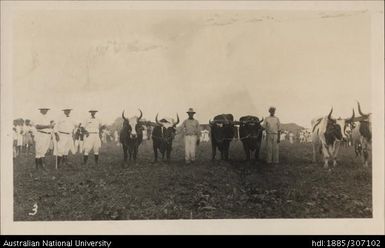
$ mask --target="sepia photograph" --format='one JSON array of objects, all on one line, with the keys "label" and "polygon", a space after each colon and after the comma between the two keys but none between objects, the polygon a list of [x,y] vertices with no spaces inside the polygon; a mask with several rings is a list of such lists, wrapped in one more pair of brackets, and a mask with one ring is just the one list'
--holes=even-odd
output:
[{"label": "sepia photograph", "polygon": [[325,3],[321,2],[189,2],[82,1],[6,2],[2,4],[1,45],[1,202],[2,230],[8,233],[43,233],[32,227],[50,225],[58,233],[82,233],[103,232],[96,225],[105,225],[108,233],[254,233],[331,233],[330,228],[336,227],[338,233],[384,234],[384,158],[383,3],[378,1]]}]

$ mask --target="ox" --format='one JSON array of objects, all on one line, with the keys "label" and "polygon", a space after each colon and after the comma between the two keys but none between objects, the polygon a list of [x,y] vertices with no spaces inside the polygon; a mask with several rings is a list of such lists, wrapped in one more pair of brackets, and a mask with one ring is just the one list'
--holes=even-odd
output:
[{"label": "ox", "polygon": [[359,102],[357,102],[358,106],[358,109],[360,116],[354,119],[355,123],[351,134],[356,154],[356,157],[360,156],[363,152],[364,164],[362,164],[366,167],[368,166],[369,154],[369,152],[368,152],[371,147],[372,132],[371,127],[371,114],[364,114],[361,109]]},{"label": "ox", "polygon": [[139,109],[140,113],[139,117],[135,116],[128,119],[124,116],[124,111],[122,112],[123,124],[122,128],[120,132],[120,141],[122,145],[124,157],[124,162],[127,163],[127,157],[128,159],[127,151],[129,155],[129,160],[134,159],[132,160],[136,161],[138,150],[138,148],[142,141],[143,137],[143,124],[141,121],[141,119],[143,115],[141,110]]},{"label": "ox", "polygon": [[354,116],[354,110],[352,117],[347,119],[334,119],[331,117],[333,110],[332,108],[329,115],[321,118],[311,120],[312,130],[313,159],[314,164],[316,161],[316,148],[318,145],[320,153],[322,153],[324,158],[324,168],[328,168],[328,162],[329,158],[333,160],[333,166],[338,165],[336,160],[338,153],[341,140],[346,139],[346,129],[349,124],[353,122]]},{"label": "ox", "polygon": [[246,160],[249,161],[250,159],[251,152],[255,152],[255,160],[259,160],[259,153],[261,145],[263,128],[261,125],[262,121],[263,123],[263,117],[261,121],[257,117],[253,116],[244,116],[240,118],[239,123],[240,127],[239,128],[239,134],[246,156]]},{"label": "ox", "polygon": [[229,160],[229,147],[231,142],[235,135],[235,130],[233,120],[234,119],[232,114],[224,114],[215,116],[213,121],[210,120],[209,122],[211,130],[212,155],[212,160],[215,160],[216,154],[216,149],[218,148],[221,154],[221,160]]},{"label": "ox", "polygon": [[168,118],[170,120],[164,119],[160,119],[162,120],[158,121],[158,114],[157,114],[155,119],[157,126],[154,127],[152,134],[154,157],[155,162],[157,161],[158,157],[158,150],[159,150],[162,156],[162,160],[164,160],[165,154],[166,152],[167,162],[168,160],[169,162],[172,149],[172,143],[176,133],[176,125],[178,125],[180,120],[179,121],[179,117],[177,114],[177,120],[175,123],[174,119]]}]

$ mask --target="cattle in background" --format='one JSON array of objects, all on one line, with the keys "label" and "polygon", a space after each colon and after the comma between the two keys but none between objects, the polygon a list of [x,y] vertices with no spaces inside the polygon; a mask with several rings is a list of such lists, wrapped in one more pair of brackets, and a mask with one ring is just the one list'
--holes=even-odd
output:
[{"label": "cattle in background", "polygon": [[157,126],[155,126],[152,132],[153,147],[154,153],[154,160],[157,161],[158,159],[158,150],[159,150],[162,156],[162,161],[164,158],[166,153],[167,160],[169,161],[170,159],[172,148],[172,143],[176,133],[176,125],[178,125],[180,121],[178,114],[177,116],[177,120],[175,123],[174,119],[170,118],[164,118],[159,121],[158,120],[158,114],[157,114],[155,119]]},{"label": "cattle in background", "polygon": [[249,116],[244,116],[240,118],[239,123],[239,136],[243,146],[246,156],[246,160],[248,161],[250,160],[251,152],[255,152],[255,160],[259,160],[259,153],[261,145],[263,128],[261,125],[262,121],[263,123],[263,117],[260,121],[258,117],[247,115]]},{"label": "cattle in background", "polygon": [[353,124],[354,126],[352,130],[351,137],[352,135],[352,141],[355,149],[356,157],[360,157],[363,152],[364,164],[363,164],[366,168],[368,165],[369,155],[369,151],[371,148],[372,135],[371,124],[371,114],[364,114],[361,109],[359,102],[357,102],[358,108],[358,109],[360,116],[354,119],[355,123]]},{"label": "cattle in background", "polygon": [[316,146],[323,155],[324,159],[324,168],[328,168],[328,163],[329,159],[333,159],[333,166],[337,166],[337,157],[341,139],[346,139],[346,127],[353,121],[354,117],[354,110],[352,117],[347,119],[334,119],[331,117],[333,110],[332,108],[329,115],[321,118],[311,120],[312,132],[313,158],[313,162],[316,162]]},{"label": "cattle in background", "polygon": [[214,120],[209,122],[211,130],[212,155],[212,160],[215,160],[217,147],[221,154],[221,160],[229,160],[229,151],[230,143],[234,137],[234,118],[232,114],[222,114],[214,117]]},{"label": "cattle in background", "polygon": [[127,157],[128,159],[127,151],[129,155],[129,160],[133,159],[135,162],[137,158],[138,148],[141,143],[142,143],[143,135],[142,131],[143,129],[143,124],[141,121],[141,119],[143,115],[141,110],[139,108],[140,114],[139,118],[135,116],[128,119],[124,116],[124,111],[122,112],[123,124],[119,137],[120,137],[120,141],[122,145],[124,157],[124,162],[127,163]]}]

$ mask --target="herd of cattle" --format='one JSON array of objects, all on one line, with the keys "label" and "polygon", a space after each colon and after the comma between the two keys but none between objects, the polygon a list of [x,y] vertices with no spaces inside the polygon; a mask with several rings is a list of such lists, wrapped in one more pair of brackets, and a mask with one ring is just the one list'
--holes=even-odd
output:
[{"label": "herd of cattle", "polygon": [[[364,166],[368,166],[369,152],[371,145],[371,114],[364,114],[361,109],[359,102],[357,102],[359,115],[361,116],[356,116],[353,108],[353,115],[345,119],[340,118],[336,119],[332,117],[333,108],[327,116],[312,120],[312,125],[311,136],[313,148],[313,162],[317,162],[317,155],[318,151],[323,155],[324,163],[326,169],[331,159],[335,167],[337,164],[337,157],[341,141],[347,140],[347,130],[351,130],[350,135],[358,157],[363,152]],[[212,159],[215,160],[217,149],[220,153],[221,159],[228,160],[230,144],[235,135],[235,126],[239,126],[239,138],[243,144],[246,160],[250,160],[252,151],[257,161],[258,157],[263,135],[263,128],[261,124],[264,120],[250,115],[241,117],[239,121],[235,121],[232,114],[222,114],[214,117],[209,123],[211,131]],[[172,143],[176,133],[176,127],[179,122],[179,115],[176,121],[171,118],[158,120],[158,114],[154,123],[146,121],[140,121],[143,115],[141,111],[139,117],[126,118],[123,111],[122,116],[123,120],[123,126],[120,132],[120,141],[122,144],[125,163],[128,158],[136,161],[138,149],[143,139],[142,133],[143,125],[154,125],[154,129],[152,135],[154,154],[154,159],[158,160],[158,151],[160,151],[162,158],[166,157],[169,161],[171,157]]]}]

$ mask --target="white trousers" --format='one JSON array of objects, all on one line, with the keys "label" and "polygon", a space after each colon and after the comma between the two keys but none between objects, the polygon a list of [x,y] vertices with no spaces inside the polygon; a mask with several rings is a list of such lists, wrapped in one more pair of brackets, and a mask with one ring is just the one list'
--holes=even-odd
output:
[{"label": "white trousers", "polygon": [[274,163],[278,163],[279,161],[279,144],[277,143],[278,139],[278,134],[267,134],[266,144],[267,154],[266,162],[269,163],[273,162]]},{"label": "white trousers", "polygon": [[99,135],[100,134],[95,134],[91,133],[88,137],[85,137],[84,144],[84,155],[88,155],[91,150],[93,150],[93,152],[96,156],[97,155],[99,154],[99,150],[101,147],[101,141]]},{"label": "white trousers", "polygon": [[67,156],[71,150],[72,154],[75,154],[74,142],[71,134],[63,134],[59,132],[58,134],[59,136],[59,140],[57,145],[58,147],[57,155],[60,156]]},{"label": "white trousers", "polygon": [[40,132],[36,132],[35,139],[35,156],[36,158],[40,158],[45,157],[45,155],[47,152],[49,148],[51,140],[51,134],[42,133]]},{"label": "white trousers", "polygon": [[196,157],[196,150],[197,136],[193,135],[186,135],[185,138],[185,158],[186,162],[191,161],[195,161]]}]

